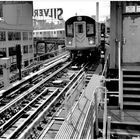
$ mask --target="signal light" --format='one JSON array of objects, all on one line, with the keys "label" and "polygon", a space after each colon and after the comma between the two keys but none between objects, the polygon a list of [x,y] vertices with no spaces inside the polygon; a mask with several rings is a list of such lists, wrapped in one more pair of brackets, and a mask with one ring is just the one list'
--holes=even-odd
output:
[{"label": "signal light", "polygon": [[105,24],[103,23],[101,23],[101,34],[105,34]]}]

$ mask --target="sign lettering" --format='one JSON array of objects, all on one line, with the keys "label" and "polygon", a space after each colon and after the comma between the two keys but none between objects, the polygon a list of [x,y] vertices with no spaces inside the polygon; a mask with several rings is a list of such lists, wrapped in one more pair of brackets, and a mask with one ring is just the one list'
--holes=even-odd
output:
[{"label": "sign lettering", "polygon": [[126,13],[130,13],[135,12],[135,6],[126,6]]},{"label": "sign lettering", "polygon": [[53,8],[49,9],[35,9],[34,12],[34,18],[39,17],[50,17],[55,19],[62,20],[63,18],[62,19],[63,9],[61,8]]}]

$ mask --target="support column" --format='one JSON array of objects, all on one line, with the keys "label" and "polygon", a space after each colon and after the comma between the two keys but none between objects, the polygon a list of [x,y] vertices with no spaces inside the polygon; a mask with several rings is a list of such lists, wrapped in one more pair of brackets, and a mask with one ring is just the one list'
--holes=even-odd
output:
[{"label": "support column", "polygon": [[115,68],[116,61],[115,60],[115,56],[114,58],[115,54],[116,40],[116,25],[117,27],[116,23],[117,25],[116,20],[116,16],[117,12],[116,8],[117,2],[111,1],[110,4],[110,49],[111,47],[110,52],[110,68]]}]

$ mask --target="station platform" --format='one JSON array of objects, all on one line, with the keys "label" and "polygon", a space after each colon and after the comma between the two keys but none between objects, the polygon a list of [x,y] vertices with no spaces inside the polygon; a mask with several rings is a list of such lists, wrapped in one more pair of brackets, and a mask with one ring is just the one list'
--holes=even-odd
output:
[{"label": "station platform", "polygon": [[[110,125],[110,129],[109,131],[111,140],[112,139],[139,139],[140,137],[140,110],[130,110],[126,109],[120,110],[118,106],[108,106],[107,109],[107,116],[110,117],[111,117]],[[99,111],[99,115],[98,119],[99,123],[99,128],[101,129],[103,128],[102,123],[103,125],[103,110],[101,111]]]},{"label": "station platform", "polygon": [[[100,86],[101,76],[96,73],[100,73],[102,69],[101,65],[99,65],[92,77],[86,88],[84,92],[81,96],[78,102],[69,113],[66,119],[63,123],[58,132],[55,138],[56,139],[77,139],[80,133],[81,129],[83,125],[84,120],[88,112],[87,112],[90,105],[90,103],[94,97],[94,93],[96,88]],[[100,101],[100,97],[96,97],[99,99]]]},{"label": "station platform", "polygon": [[[108,116],[111,116],[111,121],[114,122],[112,121],[117,122],[133,123],[136,124],[134,123],[139,123],[140,125],[140,110],[130,110],[126,109],[120,110],[118,106],[108,106],[107,109]],[[99,118],[102,118],[103,114],[103,111],[100,111]]]}]

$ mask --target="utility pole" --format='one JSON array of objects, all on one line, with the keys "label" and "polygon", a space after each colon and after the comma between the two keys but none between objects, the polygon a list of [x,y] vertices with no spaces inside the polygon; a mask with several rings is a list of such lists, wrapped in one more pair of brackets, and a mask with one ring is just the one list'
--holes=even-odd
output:
[{"label": "utility pole", "polygon": [[16,45],[16,55],[17,63],[17,67],[19,71],[19,80],[23,79],[22,78],[21,66],[22,58],[21,51],[21,47],[18,43],[18,45]]},{"label": "utility pole", "polygon": [[99,2],[96,2],[96,32],[97,44],[99,47],[99,25],[98,27],[99,21]]}]

